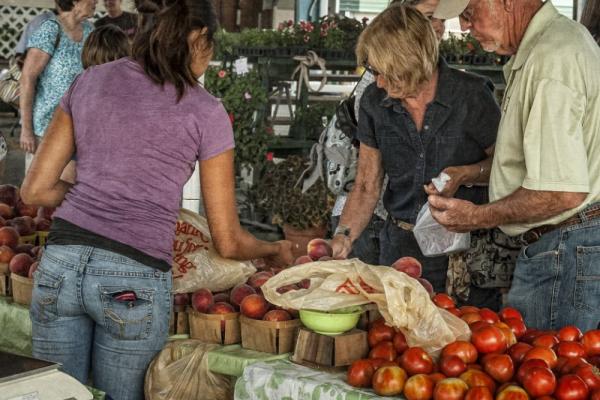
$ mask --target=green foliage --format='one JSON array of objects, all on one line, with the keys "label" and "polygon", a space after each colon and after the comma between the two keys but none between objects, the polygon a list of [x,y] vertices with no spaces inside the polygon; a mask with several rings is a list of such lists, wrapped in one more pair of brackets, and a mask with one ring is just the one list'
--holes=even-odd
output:
[{"label": "green foliage", "polygon": [[324,127],[323,120],[324,116],[328,120],[334,115],[337,104],[321,103],[316,103],[303,108],[297,108],[293,124],[290,129],[293,136],[307,139],[318,140],[319,137]]},{"label": "green foliage", "polygon": [[209,67],[204,76],[206,89],[215,96],[220,98],[232,121],[233,128],[236,145],[236,167],[239,171],[242,165],[251,165],[256,170],[260,170],[264,165],[266,161],[267,146],[272,137],[272,129],[259,118],[257,111],[262,110],[267,102],[267,90],[262,86],[259,74],[253,70],[244,75],[236,75],[229,69],[223,67],[219,68]]},{"label": "green foliage", "polygon": [[321,179],[305,193],[301,191],[302,185],[295,186],[302,173],[308,166],[307,160],[298,156],[291,156],[277,164],[271,162],[267,164],[264,175],[256,186],[254,194],[256,198],[258,207],[271,214],[273,223],[279,225],[288,224],[297,229],[306,229],[312,227],[321,227],[327,224],[334,200]]}]

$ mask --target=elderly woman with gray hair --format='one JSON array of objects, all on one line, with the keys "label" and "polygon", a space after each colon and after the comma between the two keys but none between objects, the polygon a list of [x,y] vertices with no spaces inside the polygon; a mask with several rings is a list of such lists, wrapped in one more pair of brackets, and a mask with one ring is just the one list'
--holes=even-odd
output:
[{"label": "elderly woman with gray hair", "polygon": [[[356,50],[357,60],[373,74],[375,82],[367,87],[360,102],[358,125],[358,139],[361,145],[356,182],[345,206],[332,242],[335,258],[347,257],[354,243],[370,220],[381,190],[384,174],[389,177],[383,200],[388,215],[380,235],[380,265],[390,265],[400,257],[413,256],[423,264],[423,277],[431,282],[436,292],[445,292],[448,266],[448,256],[424,257],[411,231],[418,213],[427,200],[428,193],[438,193],[430,181],[443,171],[451,177],[441,195],[466,199],[478,204],[487,202],[487,188],[478,185],[487,184],[500,115],[500,111],[493,95],[493,87],[488,79],[450,68],[439,55],[437,32],[425,15],[409,6],[397,4],[391,6],[376,17],[360,36]],[[469,303],[498,309],[500,302],[498,290],[471,287]]]}]

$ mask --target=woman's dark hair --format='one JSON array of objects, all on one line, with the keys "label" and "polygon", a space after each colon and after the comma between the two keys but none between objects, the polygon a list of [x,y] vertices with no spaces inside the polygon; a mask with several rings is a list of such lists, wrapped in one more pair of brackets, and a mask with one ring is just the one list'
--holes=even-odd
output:
[{"label": "woman's dark hair", "polygon": [[600,43],[600,0],[587,0],[585,7],[582,13],[581,19],[581,23],[589,30],[596,40]]},{"label": "woman's dark hair", "polygon": [[91,66],[107,63],[130,55],[130,45],[127,36],[124,31],[117,26],[112,24],[108,24],[100,27],[91,32],[84,44],[81,57],[84,70]]},{"label": "woman's dark hair", "polygon": [[76,0],[55,0],[56,7],[59,12],[67,12],[71,11],[74,6],[76,2]]},{"label": "woman's dark hair", "polygon": [[[148,76],[154,81],[160,84],[170,83],[174,85],[179,99],[183,96],[186,88],[198,84],[190,67],[192,59],[191,47],[197,48],[201,43],[204,47],[203,51],[212,51],[215,33],[218,27],[217,19],[211,0],[140,0],[136,5],[141,15],[139,28],[134,38],[132,49],[132,57],[141,64]],[[189,44],[188,39],[191,31],[206,29],[196,43]]]}]

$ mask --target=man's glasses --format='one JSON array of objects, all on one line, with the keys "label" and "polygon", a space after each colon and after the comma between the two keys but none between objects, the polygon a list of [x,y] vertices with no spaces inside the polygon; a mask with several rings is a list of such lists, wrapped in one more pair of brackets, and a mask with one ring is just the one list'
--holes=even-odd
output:
[{"label": "man's glasses", "polygon": [[368,62],[366,62],[362,65],[365,69],[367,71],[375,77],[375,78],[379,76],[380,74],[377,70],[372,67]]}]

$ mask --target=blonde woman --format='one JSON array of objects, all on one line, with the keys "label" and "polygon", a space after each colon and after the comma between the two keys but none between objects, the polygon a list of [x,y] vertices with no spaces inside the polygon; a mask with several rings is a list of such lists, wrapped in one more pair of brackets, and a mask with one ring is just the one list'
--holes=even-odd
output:
[{"label": "blonde woman", "polygon": [[[492,155],[501,112],[493,96],[493,88],[487,79],[450,68],[438,54],[438,41],[432,24],[422,13],[406,5],[393,5],[378,15],[359,37],[356,53],[358,62],[362,64],[377,78],[365,91],[360,104],[358,135],[361,148],[355,185],[345,206],[332,243],[335,257],[342,258],[349,254],[355,241],[369,222],[380,193],[384,174],[390,176],[384,195],[384,205],[389,215],[380,234],[380,265],[389,265],[402,256],[416,257],[423,264],[423,276],[431,282],[436,292],[445,292],[448,257],[424,257],[417,244],[411,229],[421,208],[427,200],[428,193],[437,193],[430,180],[445,171],[451,178],[441,195],[467,199],[478,204],[487,202],[487,189],[475,184],[488,182]],[[470,301],[497,309],[500,300],[496,290],[472,288]]]}]

